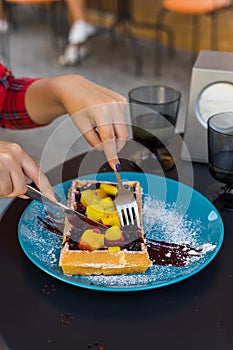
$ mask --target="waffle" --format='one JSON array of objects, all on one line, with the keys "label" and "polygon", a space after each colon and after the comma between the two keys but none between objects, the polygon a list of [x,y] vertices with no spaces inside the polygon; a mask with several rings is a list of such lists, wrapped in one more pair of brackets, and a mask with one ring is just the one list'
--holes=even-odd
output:
[{"label": "waffle", "polygon": [[[128,274],[145,272],[151,264],[144,239],[144,234],[142,228],[142,189],[139,182],[131,181],[122,183],[127,187],[133,191],[139,208],[141,226],[140,230],[137,226],[132,225],[121,227],[117,220],[119,220],[116,212],[107,209],[104,214],[95,209],[99,203],[99,195],[97,204],[93,205],[95,211],[90,213],[96,217],[91,217],[105,224],[108,224],[108,229],[100,227],[94,227],[88,224],[88,220],[84,222],[76,216],[72,218],[66,218],[63,236],[63,246],[61,250],[59,264],[65,274],[70,275],[97,275]],[[103,195],[102,187],[106,188],[109,184],[111,190],[117,189],[115,183],[105,182],[98,182],[90,180],[74,180],[71,185],[68,196],[68,205],[72,208],[88,215],[88,203],[84,202],[85,195],[94,194],[89,191]],[[116,193],[112,192],[103,198],[103,203],[108,203],[111,207]],[[102,216],[101,218],[97,217],[99,212]],[[110,217],[112,222],[108,221]]]}]

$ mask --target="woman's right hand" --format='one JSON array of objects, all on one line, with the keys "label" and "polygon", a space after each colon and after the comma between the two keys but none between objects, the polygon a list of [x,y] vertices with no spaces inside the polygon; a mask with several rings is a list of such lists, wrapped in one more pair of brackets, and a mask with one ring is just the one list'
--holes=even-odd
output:
[{"label": "woman's right hand", "polygon": [[18,144],[10,142],[2,141],[0,139],[0,196],[8,198],[13,198],[18,196],[24,198],[28,198],[24,195],[27,190],[27,181],[26,177],[30,178],[43,193],[53,200],[54,200],[54,191],[49,181],[38,165]]}]

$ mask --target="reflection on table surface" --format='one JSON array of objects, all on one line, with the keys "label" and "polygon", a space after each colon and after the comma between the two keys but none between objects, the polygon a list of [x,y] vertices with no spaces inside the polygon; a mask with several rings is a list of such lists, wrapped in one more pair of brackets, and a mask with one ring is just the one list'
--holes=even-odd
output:
[{"label": "reflection on table surface", "polygon": [[[1,242],[0,248],[1,280],[1,314],[0,329],[7,345],[11,350],[40,349],[102,349],[106,350],[131,349],[139,350],[159,347],[165,349],[185,349],[188,345],[189,349],[232,349],[233,340],[232,327],[233,322],[232,303],[233,286],[232,279],[232,260],[233,238],[231,231],[231,212],[221,212],[225,227],[225,240],[222,248],[216,258],[201,272],[182,282],[167,287],[142,292],[128,293],[111,293],[89,290],[70,285],[56,279],[37,268],[25,255],[22,251],[17,238],[17,231],[18,221],[29,202],[17,198],[9,208],[0,222]],[[75,177],[80,174],[96,172],[93,163],[87,168],[84,154],[47,173],[53,184]],[[194,164],[194,187],[200,191],[211,181],[208,169],[206,164]],[[123,168],[132,171],[132,166],[126,158],[123,162]],[[103,159],[102,164],[98,170],[101,172],[110,170]],[[167,176],[175,178],[178,172],[174,169]],[[184,175],[188,164],[180,162]],[[83,158],[84,162],[79,169]]]}]

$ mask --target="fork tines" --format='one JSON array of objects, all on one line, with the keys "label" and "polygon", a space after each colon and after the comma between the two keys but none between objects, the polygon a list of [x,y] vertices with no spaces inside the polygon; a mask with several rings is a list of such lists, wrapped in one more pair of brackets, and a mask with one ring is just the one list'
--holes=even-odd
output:
[{"label": "fork tines", "polygon": [[117,210],[121,225],[123,226],[132,224],[132,225],[136,224],[140,229],[140,219],[138,205],[133,193],[129,190],[125,188],[121,180],[121,178],[119,172],[115,172],[116,177],[117,181],[118,193],[114,201]]},{"label": "fork tines", "polygon": [[[127,205],[127,207],[123,205],[122,206],[118,205],[117,206],[117,210],[121,225],[122,226],[124,227],[126,225],[135,224],[135,221],[137,225],[140,229],[140,223],[138,206],[136,201],[133,202]],[[130,216],[130,221],[129,219]]]}]

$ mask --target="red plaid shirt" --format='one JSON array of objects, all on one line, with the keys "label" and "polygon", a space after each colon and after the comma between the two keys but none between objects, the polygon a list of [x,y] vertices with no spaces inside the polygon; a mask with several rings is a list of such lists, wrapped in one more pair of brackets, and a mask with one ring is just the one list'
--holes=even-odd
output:
[{"label": "red plaid shirt", "polygon": [[36,127],[41,127],[41,125],[33,122],[29,116],[26,110],[25,103],[25,95],[27,90],[31,83],[38,79],[34,78],[16,78],[12,75],[11,71],[6,68],[0,63],[0,127],[4,128],[15,129],[31,128]]}]

